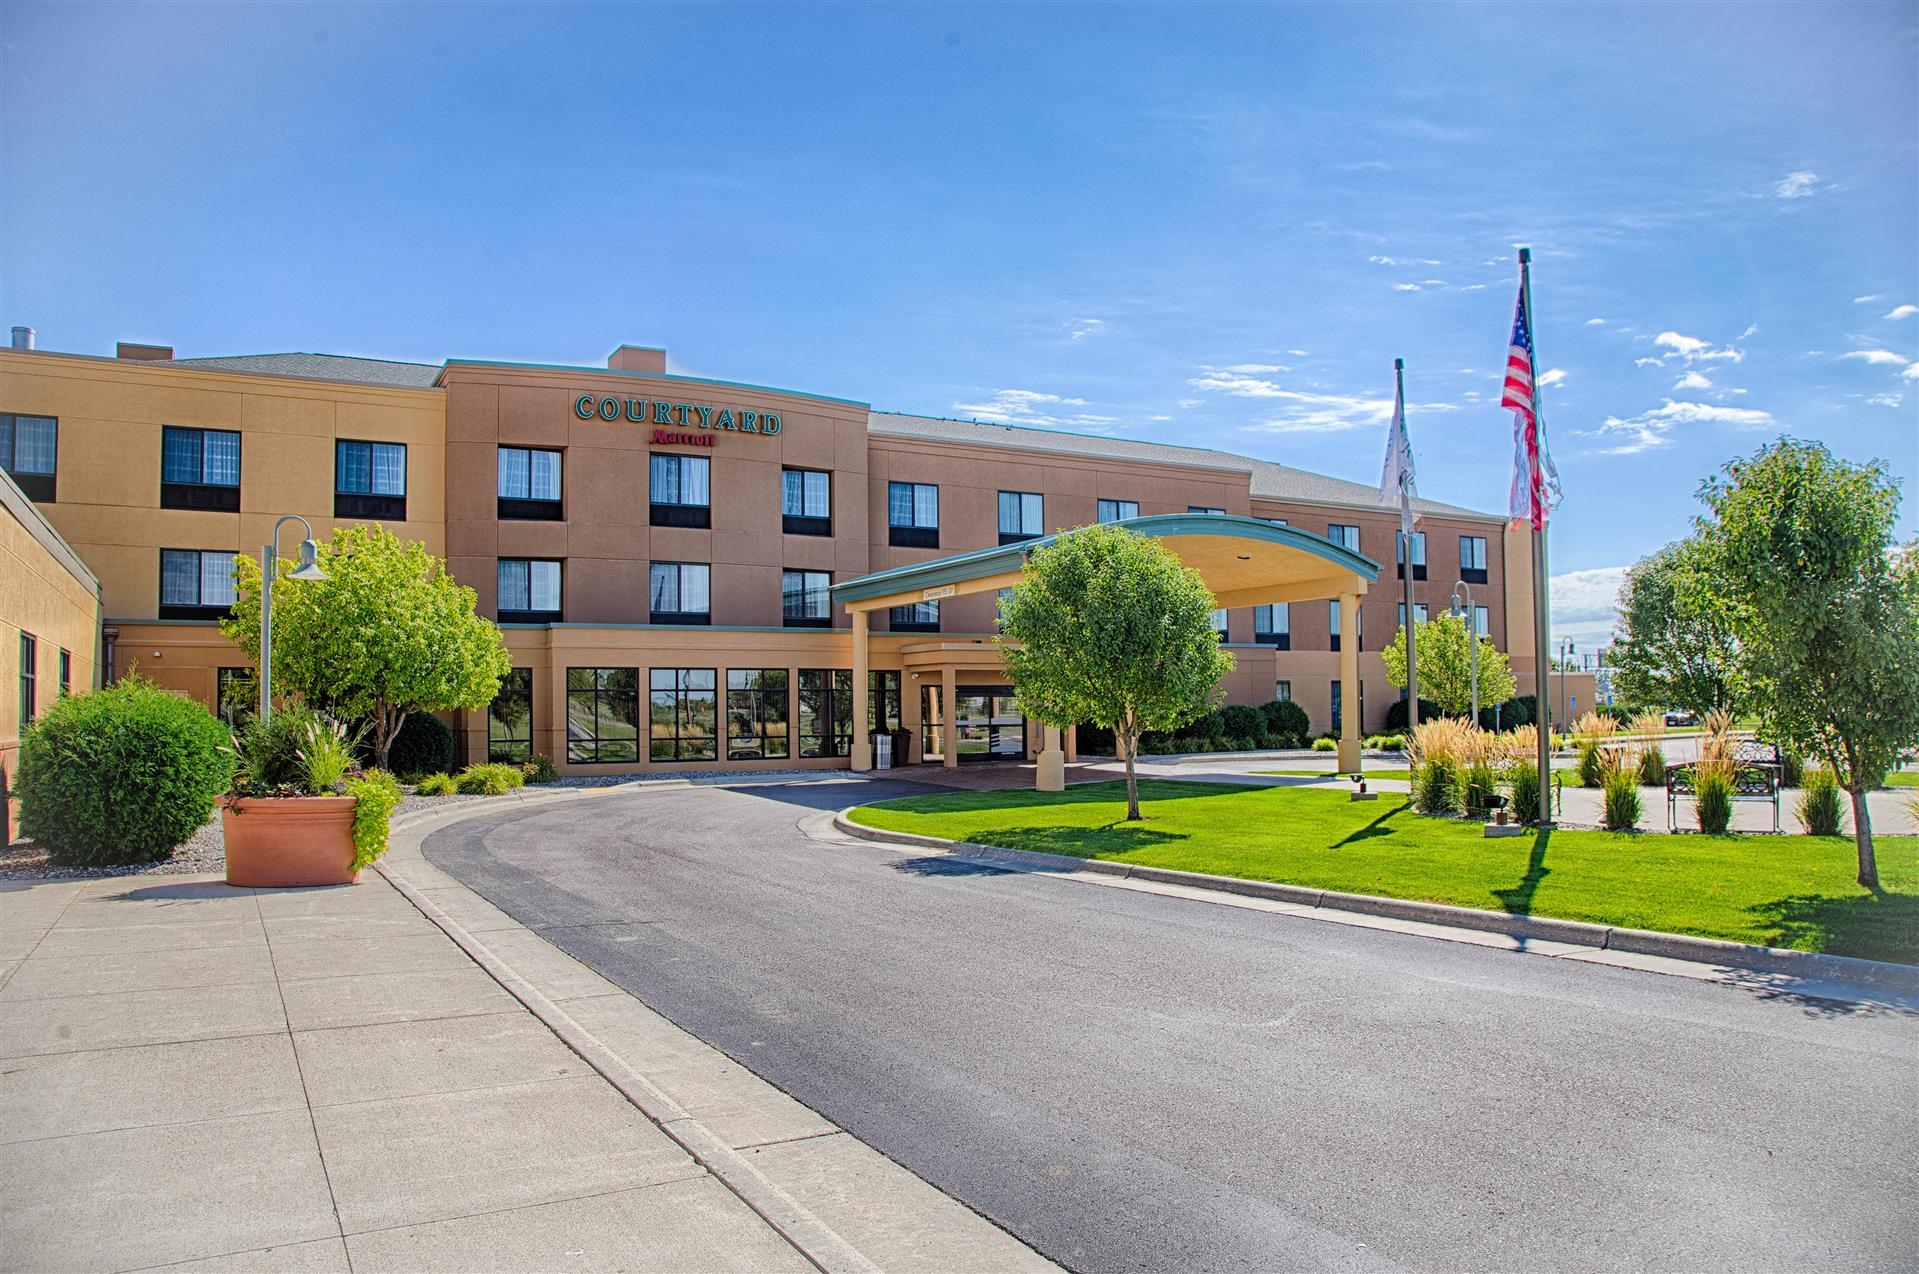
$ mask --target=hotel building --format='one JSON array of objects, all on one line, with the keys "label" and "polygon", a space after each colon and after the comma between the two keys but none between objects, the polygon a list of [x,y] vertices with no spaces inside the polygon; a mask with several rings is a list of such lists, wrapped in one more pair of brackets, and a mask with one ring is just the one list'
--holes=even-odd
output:
[{"label": "hotel building", "polygon": [[[1370,558],[1378,574],[1343,626],[1336,598],[1229,609],[1217,619],[1237,666],[1222,688],[1229,704],[1292,697],[1319,731],[1335,729],[1349,692],[1362,730],[1377,731],[1395,697],[1379,653],[1401,622],[1402,572],[1411,569],[1420,615],[1447,609],[1456,580],[1471,586],[1477,627],[1510,654],[1524,694],[1532,689],[1529,546],[1498,515],[1427,501],[1409,555],[1372,487],[1222,451],[884,412],[857,401],[667,373],[662,349],[620,345],[601,368],[453,360],[437,366],[308,353],[179,359],[166,347],[122,344],[110,359],[21,348],[0,351],[0,465],[98,582],[100,680],[132,670],[216,706],[227,683],[249,673],[215,623],[232,598],[233,555],[259,552],[280,514],[303,514],[323,541],[337,524],[375,521],[427,545],[502,626],[514,667],[493,710],[456,716],[464,760],[548,754],[562,773],[843,766],[861,760],[856,718],[895,734],[898,763],[1036,755],[1042,731],[1021,719],[994,646],[996,596],[966,591],[855,614],[846,606],[855,580],[1098,522],[1169,515],[1216,515],[1285,525]],[[867,694],[854,694],[853,668],[864,662]]]}]

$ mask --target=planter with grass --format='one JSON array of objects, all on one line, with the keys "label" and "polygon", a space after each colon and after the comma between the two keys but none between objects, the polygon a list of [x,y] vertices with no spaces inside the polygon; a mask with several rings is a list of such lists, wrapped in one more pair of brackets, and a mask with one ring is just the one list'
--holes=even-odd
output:
[{"label": "planter with grass", "polygon": [[265,724],[254,722],[237,741],[241,765],[230,793],[220,801],[226,852],[226,883],[243,887],[299,887],[358,883],[360,872],[386,848],[388,819],[401,794],[397,782],[378,770],[361,774],[353,765],[351,744],[342,727],[307,712],[282,711]]}]

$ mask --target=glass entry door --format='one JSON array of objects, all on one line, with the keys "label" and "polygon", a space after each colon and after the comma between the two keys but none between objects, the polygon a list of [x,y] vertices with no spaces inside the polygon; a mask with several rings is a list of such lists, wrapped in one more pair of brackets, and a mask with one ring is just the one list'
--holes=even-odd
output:
[{"label": "glass entry door", "polygon": [[[954,707],[957,758],[960,762],[1022,759],[1025,754],[1025,723],[1017,699],[1010,687],[957,686]],[[942,761],[944,744],[941,687],[923,686],[923,758],[929,761]]]}]

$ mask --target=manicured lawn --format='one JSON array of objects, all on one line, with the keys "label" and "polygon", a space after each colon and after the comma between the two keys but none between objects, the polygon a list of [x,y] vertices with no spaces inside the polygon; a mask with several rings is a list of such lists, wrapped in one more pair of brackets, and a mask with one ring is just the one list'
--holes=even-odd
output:
[{"label": "manicured lawn", "polygon": [[1354,803],[1342,792],[1148,780],[1140,782],[1144,822],[1125,825],[1122,782],[1075,785],[1063,793],[971,792],[924,796],[862,807],[852,817],[865,825],[1010,847],[1366,893],[1919,964],[1919,837],[1878,837],[1878,866],[1889,895],[1876,899],[1854,884],[1854,850],[1849,838],[1627,834],[1564,830],[1518,838],[1485,839],[1476,823],[1422,817],[1392,798]]},{"label": "manicured lawn", "polygon": [[1886,787],[1891,788],[1919,788],[1919,771],[1893,771],[1886,776]]},{"label": "manicured lawn", "polygon": [[[1286,769],[1253,771],[1252,773],[1263,775],[1328,778],[1333,777],[1344,777],[1340,774],[1321,770]],[[1370,779],[1387,779],[1410,780],[1410,770],[1406,768],[1375,768],[1368,766],[1364,768],[1364,776]]]}]

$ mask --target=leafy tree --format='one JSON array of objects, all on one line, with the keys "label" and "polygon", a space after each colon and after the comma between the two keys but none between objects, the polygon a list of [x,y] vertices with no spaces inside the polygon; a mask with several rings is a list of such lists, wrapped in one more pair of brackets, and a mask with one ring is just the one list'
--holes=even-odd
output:
[{"label": "leafy tree", "polygon": [[1710,513],[1697,522],[1706,578],[1719,582],[1719,602],[1738,637],[1739,662],[1772,737],[1788,747],[1823,758],[1852,798],[1859,884],[1879,892],[1867,798],[1902,749],[1919,742],[1919,546],[1898,547],[1892,539],[1900,493],[1881,462],[1857,465],[1838,460],[1819,444],[1783,439],[1751,456],[1734,460],[1701,488]]},{"label": "leafy tree", "polygon": [[[475,591],[457,583],[420,542],[403,541],[382,527],[359,525],[339,528],[319,555],[325,581],[276,583],[274,594],[273,680],[275,688],[298,693],[310,704],[344,718],[365,718],[379,768],[388,769],[390,748],[410,713],[484,708],[491,701],[511,664],[497,626],[475,613]],[[243,555],[234,569],[239,597],[221,630],[256,662],[259,656],[260,566]],[[293,565],[282,557],[282,572]]]},{"label": "leafy tree", "polygon": [[1620,591],[1618,620],[1610,656],[1614,693],[1627,704],[1644,708],[1680,708],[1702,717],[1713,711],[1737,712],[1740,698],[1737,681],[1738,650],[1727,612],[1713,600],[1717,591],[1701,544],[1691,539],[1662,548],[1628,570]]},{"label": "leafy tree", "polygon": [[1002,608],[1000,643],[1022,707],[1034,719],[1059,727],[1084,722],[1111,729],[1126,768],[1128,820],[1140,819],[1135,765],[1142,732],[1172,730],[1206,711],[1217,682],[1235,666],[1210,623],[1215,600],[1199,576],[1159,542],[1110,525],[1081,527],[1034,552]]},{"label": "leafy tree", "polygon": [[[1465,717],[1472,712],[1472,640],[1462,617],[1443,613],[1432,619],[1416,623],[1420,699],[1433,701],[1447,715]],[[1507,659],[1486,636],[1477,637],[1479,702],[1483,705],[1502,704],[1516,694],[1516,684]],[[1406,681],[1406,633],[1402,627],[1382,654],[1391,685],[1404,688]]]}]

